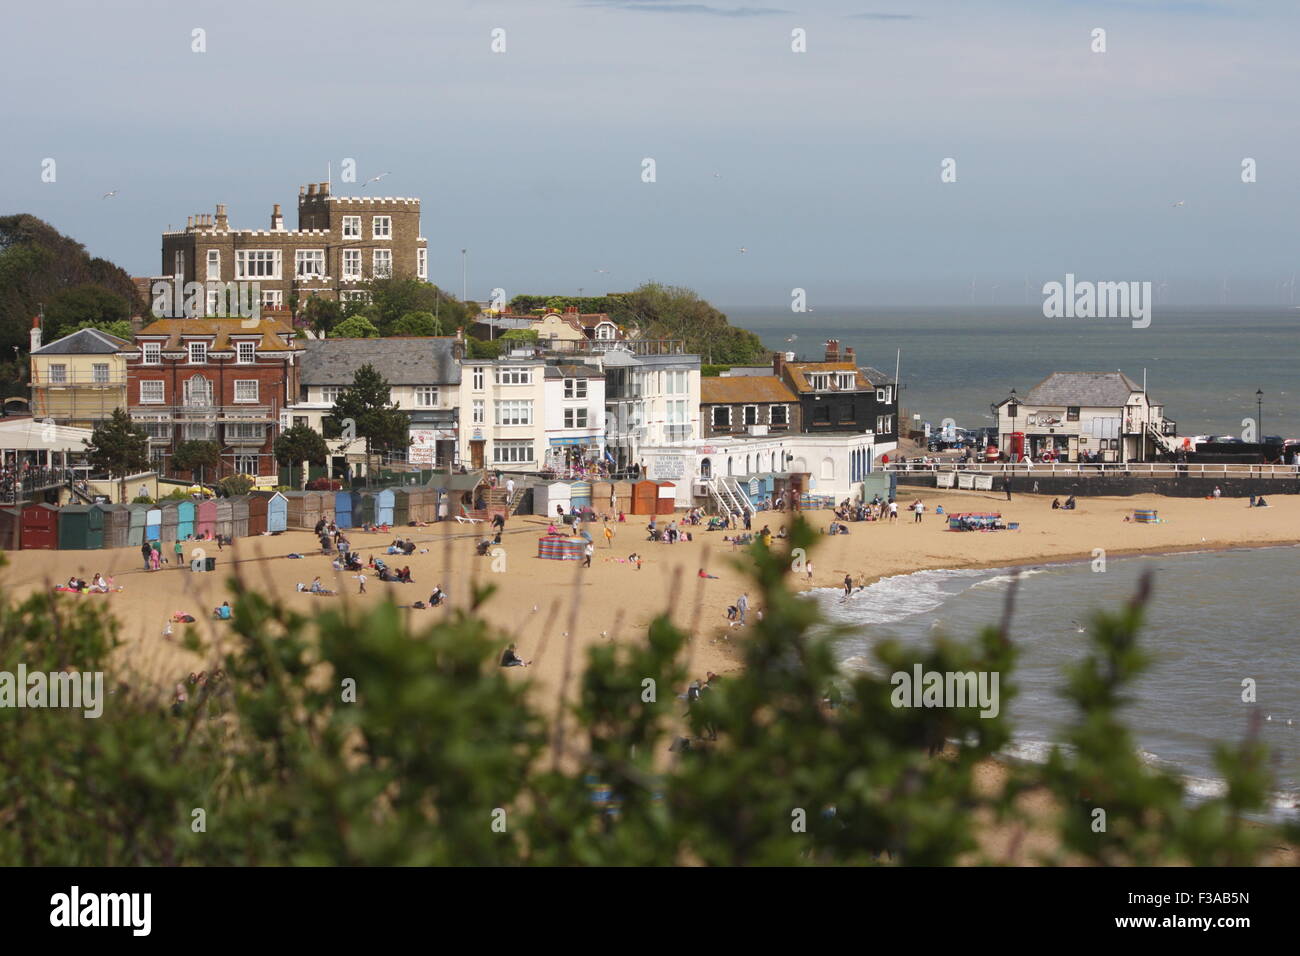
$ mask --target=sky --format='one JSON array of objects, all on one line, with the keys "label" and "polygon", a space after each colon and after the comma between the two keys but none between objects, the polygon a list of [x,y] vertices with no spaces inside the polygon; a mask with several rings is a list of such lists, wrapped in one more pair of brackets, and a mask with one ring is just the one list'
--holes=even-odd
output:
[{"label": "sky", "polygon": [[[160,272],[160,233],[225,202],[234,228],[266,228],[277,201],[294,227],[298,186],[332,177],[334,194],[362,194],[361,181],[386,172],[366,193],[420,198],[432,280],[459,294],[466,248],[469,293],[603,294],[652,280],[690,287],[723,307],[782,308],[802,288],[810,305],[1011,305],[1041,301],[1041,284],[1065,278],[1162,283],[1168,304],[1297,304],[1297,209],[1300,204],[1300,5],[1286,0],[1096,0],[881,0],[576,0],[312,0],[190,0],[46,0],[8,7],[0,40],[0,214],[32,212],[137,276]],[[340,181],[344,160],[354,160],[358,182]],[[1255,182],[1242,182],[1244,160],[1254,160]],[[941,181],[946,159],[955,161],[955,181]],[[654,160],[654,182],[644,181],[645,159]],[[52,158],[56,181],[41,180]]]}]

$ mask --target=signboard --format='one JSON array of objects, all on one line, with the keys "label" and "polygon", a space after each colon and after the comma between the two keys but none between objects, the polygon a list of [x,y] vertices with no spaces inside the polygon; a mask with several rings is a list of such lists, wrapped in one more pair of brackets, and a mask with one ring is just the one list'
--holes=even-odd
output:
[{"label": "signboard", "polygon": [[411,443],[408,449],[408,463],[415,465],[431,466],[435,463],[436,453],[436,442],[440,434],[439,429],[409,428]]},{"label": "signboard", "polygon": [[686,466],[684,457],[678,456],[651,456],[648,472],[656,479],[661,480],[676,481],[686,479]]}]

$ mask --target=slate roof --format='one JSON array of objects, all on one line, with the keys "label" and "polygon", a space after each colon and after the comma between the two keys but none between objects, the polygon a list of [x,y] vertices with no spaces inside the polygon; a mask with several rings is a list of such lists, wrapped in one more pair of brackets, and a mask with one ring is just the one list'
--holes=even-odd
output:
[{"label": "slate roof", "polygon": [[545,378],[602,379],[606,376],[600,369],[593,365],[581,363],[579,364],[566,364],[548,365],[545,371]]},{"label": "slate roof", "polygon": [[1143,389],[1121,372],[1055,372],[1033,387],[1022,401],[1027,404],[1042,406],[1085,406],[1116,407],[1126,405],[1131,394]]},{"label": "slate roof", "polygon": [[363,339],[333,338],[306,341],[306,352],[300,360],[302,386],[351,385],[356,371],[365,364],[370,364],[393,385],[431,385],[458,384],[461,380],[461,367],[454,354],[455,337],[404,337]]},{"label": "slate roof", "polygon": [[892,376],[884,372],[873,367],[865,366],[859,366],[859,372],[869,380],[871,385],[878,387],[884,385],[895,384]]},{"label": "slate roof", "polygon": [[132,343],[96,329],[83,329],[53,341],[31,353],[33,355],[107,354],[113,354],[132,347]]},{"label": "slate roof", "polygon": [[700,381],[701,395],[700,401],[702,405],[707,404],[778,403],[796,401],[796,396],[777,376],[702,377]]}]

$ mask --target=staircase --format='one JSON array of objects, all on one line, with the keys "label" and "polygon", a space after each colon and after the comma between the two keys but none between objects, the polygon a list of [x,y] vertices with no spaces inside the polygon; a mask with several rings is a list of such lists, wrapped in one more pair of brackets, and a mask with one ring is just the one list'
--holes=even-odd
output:
[{"label": "staircase", "polygon": [[1146,423],[1146,433],[1158,447],[1167,453],[1172,455],[1179,450],[1180,444],[1176,436],[1162,434],[1151,422]]},{"label": "staircase", "polygon": [[754,514],[756,510],[749,500],[747,495],[740,489],[736,479],[729,477],[717,477],[707,482],[711,497],[715,503],[720,514],[728,515],[738,512],[742,514],[747,513]]}]

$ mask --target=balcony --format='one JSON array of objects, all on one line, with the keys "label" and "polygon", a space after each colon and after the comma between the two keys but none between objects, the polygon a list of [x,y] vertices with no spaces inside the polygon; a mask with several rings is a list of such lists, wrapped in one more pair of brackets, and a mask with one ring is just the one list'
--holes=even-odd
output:
[{"label": "balcony", "polygon": [[576,340],[565,340],[561,339],[539,340],[536,344],[537,349],[548,352],[588,354],[610,351],[625,351],[638,355],[663,355],[686,354],[684,340],[658,339],[638,339],[594,340],[585,338]]}]

